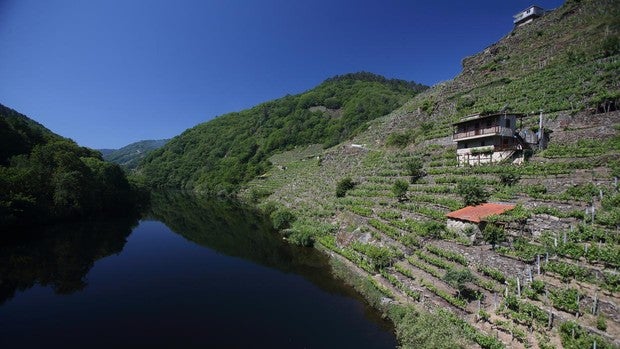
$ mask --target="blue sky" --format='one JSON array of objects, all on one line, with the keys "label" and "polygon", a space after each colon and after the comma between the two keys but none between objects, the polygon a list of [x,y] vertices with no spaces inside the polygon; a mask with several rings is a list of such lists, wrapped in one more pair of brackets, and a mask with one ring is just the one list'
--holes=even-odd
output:
[{"label": "blue sky", "polygon": [[[138,140],[169,138],[188,128],[222,114],[248,108],[265,101],[311,89],[330,76],[365,70],[392,78],[411,80],[429,85],[453,78],[460,72],[462,58],[480,51],[512,30],[512,15],[532,4],[530,0],[492,1],[338,0],[245,0],[83,0],[0,0],[0,102],[38,121],[55,132],[91,148],[117,148]],[[547,9],[559,7],[563,0],[542,0],[535,3]]]}]

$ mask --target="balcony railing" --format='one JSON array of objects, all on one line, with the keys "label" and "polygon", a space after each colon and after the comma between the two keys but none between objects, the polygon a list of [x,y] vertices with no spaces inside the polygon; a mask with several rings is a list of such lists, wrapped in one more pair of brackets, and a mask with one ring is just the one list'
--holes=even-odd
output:
[{"label": "balcony railing", "polygon": [[510,136],[513,134],[513,130],[509,128],[500,126],[491,126],[493,127],[482,128],[461,132],[456,131],[453,135],[453,140],[455,140],[473,137],[480,136],[493,135],[497,135]]}]

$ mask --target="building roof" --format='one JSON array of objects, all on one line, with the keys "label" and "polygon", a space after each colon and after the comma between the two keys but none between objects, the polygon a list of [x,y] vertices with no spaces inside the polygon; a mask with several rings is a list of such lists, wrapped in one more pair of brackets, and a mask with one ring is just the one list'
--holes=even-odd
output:
[{"label": "building roof", "polygon": [[516,205],[493,203],[485,203],[480,205],[474,206],[468,206],[462,209],[448,213],[445,217],[461,220],[477,223],[479,223],[489,216],[501,214],[514,208]]},{"label": "building roof", "polygon": [[532,8],[536,8],[544,11],[544,8],[540,6],[536,5],[531,5],[529,6],[523,10],[519,12],[515,15],[512,17],[516,17],[520,14]]},{"label": "building roof", "polygon": [[525,115],[526,114],[518,113],[509,112],[511,113],[506,113],[500,112],[502,113],[484,114],[475,114],[467,116],[458,121],[453,123],[452,125],[456,125],[469,122],[475,120],[482,120],[487,118],[505,115],[513,115],[517,117],[524,117]]}]

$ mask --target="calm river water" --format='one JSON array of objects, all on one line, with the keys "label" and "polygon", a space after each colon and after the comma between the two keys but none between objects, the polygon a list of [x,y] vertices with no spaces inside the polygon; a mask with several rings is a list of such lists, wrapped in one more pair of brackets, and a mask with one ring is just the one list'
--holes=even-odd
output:
[{"label": "calm river water", "polygon": [[142,220],[69,225],[38,233],[38,238],[29,242],[14,242],[0,247],[0,348],[65,347],[274,348],[392,348],[396,345],[392,328],[349,287],[332,276],[326,258],[316,251],[288,246],[270,229],[268,223],[247,209],[233,204],[183,195],[160,194],[156,196],[152,211]]}]

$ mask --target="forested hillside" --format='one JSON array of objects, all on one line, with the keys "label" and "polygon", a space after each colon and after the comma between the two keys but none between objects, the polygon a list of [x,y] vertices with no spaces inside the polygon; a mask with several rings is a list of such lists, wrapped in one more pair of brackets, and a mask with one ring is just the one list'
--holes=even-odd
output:
[{"label": "forested hillside", "polygon": [[88,148],[78,146],[75,142],[57,135],[25,116],[0,104],[0,225],[2,234],[10,234],[4,227],[15,225],[34,225],[60,219],[67,219],[107,212],[126,210],[134,205],[135,197],[130,184],[120,168],[116,165],[103,161],[99,152]]},{"label": "forested hillside", "polygon": [[145,140],[133,143],[130,144],[119,149],[99,149],[103,156],[104,160],[120,165],[124,170],[132,170],[136,168],[141,160],[147,156],[152,151],[160,148],[168,142],[167,138],[162,140]]},{"label": "forested hillside", "polygon": [[280,98],[237,113],[226,114],[192,128],[174,138],[164,147],[149,154],[138,171],[152,187],[170,187],[212,192],[233,192],[242,184],[264,173],[270,166],[268,158],[276,152],[302,145],[319,143],[327,147],[337,144],[365,129],[368,121],[386,114],[399,107],[406,101],[425,88],[421,85],[400,80],[391,80],[369,73],[358,73],[334,77],[327,80],[317,87],[302,94]]}]

